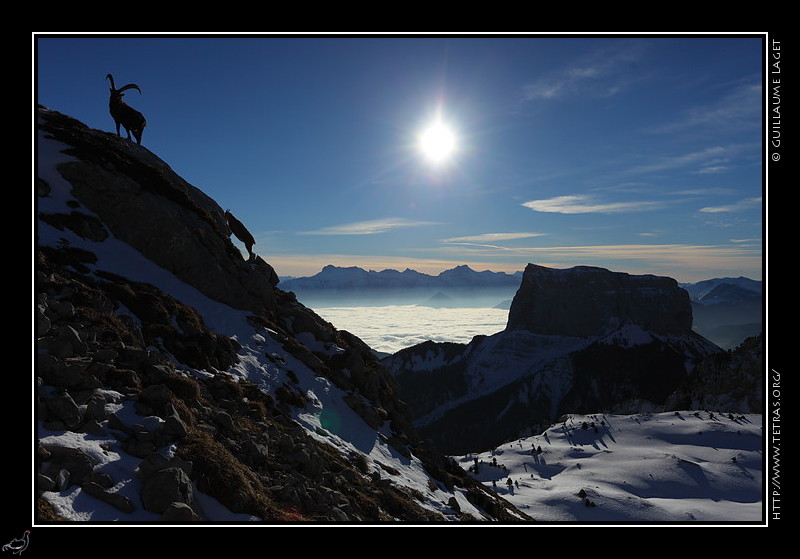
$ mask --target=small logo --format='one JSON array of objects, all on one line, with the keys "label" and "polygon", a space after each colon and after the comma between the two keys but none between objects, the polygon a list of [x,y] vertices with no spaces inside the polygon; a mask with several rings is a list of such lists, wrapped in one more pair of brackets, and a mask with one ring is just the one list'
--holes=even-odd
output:
[{"label": "small logo", "polygon": [[30,531],[26,530],[21,538],[16,538],[4,545],[3,544],[2,551],[9,551],[15,554],[19,555],[28,547],[29,541]]}]

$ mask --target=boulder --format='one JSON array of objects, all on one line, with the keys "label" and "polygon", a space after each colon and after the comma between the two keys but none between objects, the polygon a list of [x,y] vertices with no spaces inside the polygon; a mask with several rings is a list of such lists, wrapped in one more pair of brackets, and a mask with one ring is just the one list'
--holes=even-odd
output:
[{"label": "boulder", "polygon": [[141,494],[144,507],[147,511],[163,514],[173,502],[184,503],[189,506],[193,505],[194,498],[191,480],[181,468],[169,467],[154,472],[145,478]]},{"label": "boulder", "polygon": [[154,452],[144,458],[137,468],[139,476],[143,479],[145,479],[156,471],[169,468],[178,468],[184,471],[187,476],[191,476],[193,469],[193,464],[189,461],[174,457],[168,458],[158,453]]},{"label": "boulder", "polygon": [[166,412],[165,421],[162,428],[163,434],[167,441],[179,440],[185,438],[188,433],[188,428],[178,412],[172,403],[166,405]]},{"label": "boulder", "polygon": [[42,446],[43,451],[46,451],[47,462],[42,473],[53,479],[57,479],[56,483],[62,491],[72,484],[80,484],[92,476],[96,461],[80,449],[58,445],[47,444]]},{"label": "boulder", "polygon": [[174,502],[169,504],[162,514],[162,521],[167,522],[190,522],[199,520],[200,518],[188,504],[180,502]]},{"label": "boulder", "polygon": [[95,498],[107,503],[113,506],[122,512],[127,513],[132,513],[135,509],[133,503],[126,497],[117,493],[110,492],[94,481],[89,481],[82,485],[83,491]]},{"label": "boulder", "polygon": [[65,392],[61,392],[50,397],[45,402],[51,418],[61,421],[68,428],[73,428],[79,425],[82,420],[82,413],[80,408],[75,402],[69,393]]},{"label": "boulder", "polygon": [[41,306],[37,306],[36,311],[36,334],[38,339],[44,336],[49,332],[51,325],[51,321],[45,314]]}]

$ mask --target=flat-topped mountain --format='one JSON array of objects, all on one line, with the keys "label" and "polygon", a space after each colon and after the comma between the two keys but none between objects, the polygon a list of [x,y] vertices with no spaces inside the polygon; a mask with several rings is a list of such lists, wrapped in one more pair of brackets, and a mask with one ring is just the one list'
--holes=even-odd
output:
[{"label": "flat-topped mountain", "polygon": [[672,278],[649,275],[631,275],[595,267],[581,266],[563,270],[528,264],[525,270],[520,287],[510,308],[507,330],[523,329],[536,334],[572,336],[594,336],[605,335],[627,323],[637,324],[646,330],[659,334],[684,334],[692,328],[692,310],[688,293]]},{"label": "flat-topped mountain", "polygon": [[382,361],[396,376],[401,397],[409,403],[413,422],[421,434],[434,440],[448,454],[480,451],[552,422],[562,414],[598,410],[630,411],[664,406],[697,363],[723,350],[692,330],[692,310],[688,294],[671,278],[647,275],[637,276],[584,266],[562,270],[528,264],[511,305],[506,330],[491,336],[476,337],[468,344],[436,344],[432,342],[402,350]]}]

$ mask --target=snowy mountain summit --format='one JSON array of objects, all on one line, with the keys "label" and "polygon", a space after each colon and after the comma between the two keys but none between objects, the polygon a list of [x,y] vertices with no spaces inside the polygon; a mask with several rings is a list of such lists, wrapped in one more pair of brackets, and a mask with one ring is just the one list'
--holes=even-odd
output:
[{"label": "snowy mountain summit", "polygon": [[231,240],[223,209],[145,148],[113,134],[91,129],[67,116],[39,106],[37,118],[36,359],[36,430],[37,522],[81,521],[98,522],[378,522],[518,521],[531,519],[460,469],[455,462],[425,445],[411,427],[405,404],[397,397],[395,380],[360,339],[329,324],[279,286],[275,270],[259,257],[246,261]]}]

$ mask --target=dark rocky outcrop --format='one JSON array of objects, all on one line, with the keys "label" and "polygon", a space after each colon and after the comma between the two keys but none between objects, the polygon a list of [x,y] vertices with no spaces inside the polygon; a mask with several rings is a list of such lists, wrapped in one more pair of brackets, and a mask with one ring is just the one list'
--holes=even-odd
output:
[{"label": "dark rocky outcrop", "polygon": [[747,339],[734,349],[713,355],[697,364],[678,388],[670,397],[669,409],[714,409],[737,413],[764,413],[764,336],[758,335]]},{"label": "dark rocky outcrop", "polygon": [[649,275],[632,275],[594,267],[580,266],[563,270],[528,264],[524,272],[520,287],[511,305],[507,326],[508,330],[523,329],[537,334],[571,336],[603,336],[627,323],[634,323],[655,334],[684,334],[692,328],[692,309],[688,293],[672,278]]},{"label": "dark rocky outcrop", "polygon": [[248,266],[230,240],[223,209],[199,189],[189,184],[145,148],[108,134],[88,128],[71,118],[52,111],[40,110],[41,128],[49,136],[68,145],[64,152],[73,157],[59,165],[58,171],[72,186],[72,194],[82,207],[67,214],[42,214],[39,219],[68,228],[82,235],[91,235],[94,239],[110,234],[135,248],[149,259],[212,298],[237,308],[265,314],[274,308],[273,288],[278,278],[271,266],[259,259],[259,266]]}]

